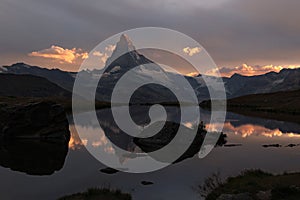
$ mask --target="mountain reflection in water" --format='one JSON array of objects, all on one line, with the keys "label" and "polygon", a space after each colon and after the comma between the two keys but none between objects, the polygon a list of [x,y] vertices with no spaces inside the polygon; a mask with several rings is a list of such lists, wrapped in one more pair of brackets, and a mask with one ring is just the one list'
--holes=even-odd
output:
[{"label": "mountain reflection in water", "polygon": [[65,159],[68,152],[68,146],[67,142],[59,141],[51,141],[29,140],[31,139],[23,140],[0,140],[0,165],[6,168],[10,168],[11,170],[16,171],[23,172],[30,175],[50,175],[59,170],[64,166]]},{"label": "mountain reflection in water", "polygon": [[[121,172],[110,175],[100,172],[106,167],[90,155],[85,146],[89,145],[97,150],[101,147],[109,153],[118,153],[109,142],[103,131],[97,128],[99,122],[87,120],[80,124],[77,131],[88,135],[93,132],[100,133],[94,142],[87,137],[80,140],[70,118],[70,129],[72,137],[69,143],[68,156],[64,155],[68,149],[67,145],[59,147],[55,144],[47,144],[40,148],[38,144],[33,143],[25,144],[20,143],[10,144],[1,144],[0,173],[1,180],[0,199],[43,199],[47,200],[56,199],[67,194],[83,191],[90,187],[102,186],[108,184],[113,188],[117,188],[131,193],[134,199],[150,200],[155,199],[172,199],[177,200],[184,199],[195,200],[199,199],[191,187],[201,183],[214,172],[219,171],[222,176],[235,176],[245,169],[261,169],[269,172],[280,173],[287,171],[300,171],[300,165],[299,152],[300,146],[294,146],[289,144],[300,144],[300,124],[244,116],[228,112],[223,132],[227,135],[228,142],[226,146],[213,149],[211,153],[203,159],[199,159],[198,156],[184,160],[166,168],[151,173],[139,174],[132,174]],[[209,111],[201,110],[201,118],[207,126],[218,126],[218,124],[209,124],[210,115]],[[133,143],[124,140],[123,147],[137,151]],[[263,148],[264,144],[281,144],[281,148]],[[139,183],[146,180],[155,183],[147,188]],[[127,162],[131,158],[125,154],[119,162]],[[97,111],[99,115],[106,116],[107,109]],[[33,165],[33,159],[44,165]],[[117,133],[118,130],[111,127],[112,133]],[[51,175],[43,176],[34,176],[41,173]],[[29,151],[25,149],[28,145],[32,147]],[[187,128],[194,125],[186,123]],[[231,144],[241,144],[241,146],[235,146]],[[32,170],[44,170],[41,172]],[[16,171],[26,172],[21,173]]]},{"label": "mountain reflection in water", "polygon": [[[245,138],[249,137],[266,138],[278,137],[287,138],[300,138],[300,124],[264,119],[249,117],[232,113],[228,113],[227,118],[224,124],[223,123],[223,132],[229,136],[228,140],[233,137],[236,138]],[[105,146],[106,151],[110,153],[114,153],[113,146],[109,145],[108,139],[105,135],[104,131],[97,126],[97,123],[89,122],[85,124],[81,124],[78,128],[80,132],[85,132],[87,136],[90,133],[98,132],[100,136],[98,139],[93,141],[91,145],[95,147]],[[70,126],[71,138],[69,144],[69,149],[74,150],[79,149],[87,145],[88,141],[86,138],[80,139],[75,128],[72,123]],[[213,130],[217,127],[222,126],[222,124],[215,123],[213,124],[208,123],[209,118],[210,116],[208,111],[201,110],[202,116],[201,116],[205,123],[206,128]],[[111,126],[109,121],[106,117],[106,119],[100,122],[100,124],[106,126],[104,127],[109,127],[111,133],[118,134],[122,132],[117,126]],[[105,109],[97,111],[99,115],[107,116]],[[185,126],[190,127],[194,125],[191,123],[186,123]],[[123,145],[128,145],[128,143],[124,144],[124,139],[123,141],[118,141],[123,143]],[[133,145],[130,140],[126,140],[132,145]]]}]

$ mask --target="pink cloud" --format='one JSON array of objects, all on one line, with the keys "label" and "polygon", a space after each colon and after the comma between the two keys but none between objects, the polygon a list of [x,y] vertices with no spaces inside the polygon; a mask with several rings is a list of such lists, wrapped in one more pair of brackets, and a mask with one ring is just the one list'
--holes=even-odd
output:
[{"label": "pink cloud", "polygon": [[30,53],[29,56],[47,58],[52,59],[57,61],[60,63],[64,63],[75,64],[78,59],[81,60],[88,58],[88,53],[83,51],[82,49],[76,48],[69,49],[58,46],[52,45],[50,48],[41,50],[39,51],[35,51]]},{"label": "pink cloud", "polygon": [[216,75],[216,72],[219,71],[219,72],[222,76],[229,77],[236,73],[239,74],[247,76],[259,75],[264,74],[270,72],[278,72],[285,68],[291,69],[300,68],[300,66],[294,65],[281,65],[283,66],[277,65],[266,65],[262,66],[258,65],[253,66],[245,64],[240,65],[242,66],[237,66],[232,68],[226,67],[222,67],[208,71],[206,74],[211,75]]}]

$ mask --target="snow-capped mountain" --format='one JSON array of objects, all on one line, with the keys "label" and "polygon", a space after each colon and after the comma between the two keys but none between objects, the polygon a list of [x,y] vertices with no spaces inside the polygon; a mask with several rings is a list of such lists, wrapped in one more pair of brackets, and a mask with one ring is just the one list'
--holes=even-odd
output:
[{"label": "snow-capped mountain", "polygon": [[[135,102],[143,103],[146,102],[159,102],[176,101],[170,91],[165,87],[160,85],[165,85],[172,84],[176,87],[176,83],[172,82],[172,74],[168,73],[160,66],[144,56],[137,51],[132,42],[127,35],[122,34],[119,41],[116,45],[116,47],[112,53],[111,57],[107,59],[106,66],[105,75],[100,80],[96,98],[102,100],[106,101],[111,99],[112,92],[120,78],[124,76],[127,72],[131,72],[130,78],[127,83],[130,84],[136,84],[150,82],[154,80],[160,84],[150,84],[143,86],[133,95],[133,100],[136,96]],[[123,92],[128,92],[125,84],[120,86],[125,87],[119,91]]]},{"label": "snow-capped mountain", "polygon": [[[178,75],[166,71],[161,67],[137,51],[132,42],[127,35],[122,35],[111,56],[106,62],[106,69],[99,83],[96,97],[100,100],[109,101],[114,87],[120,78],[129,71],[133,73],[139,82],[146,82],[153,79],[160,81],[162,86],[153,84],[142,87],[133,95],[137,102],[148,102],[156,99],[155,102],[170,102],[177,101],[173,93],[163,85],[171,84],[178,89],[184,89],[177,83],[171,80],[175,80]],[[249,94],[266,93],[281,91],[300,89],[300,69],[284,69],[277,73],[273,72],[257,76],[246,76],[235,74],[229,78],[223,78],[226,90],[227,98],[231,98]],[[23,74],[29,74],[43,77],[70,91],[72,91],[76,73],[63,71],[58,69],[48,69],[35,66],[31,66],[23,63],[17,63],[10,66],[4,66],[0,68],[0,73]],[[204,74],[196,77],[185,76],[186,79],[194,89],[199,101],[209,99],[209,95],[207,87],[203,79]],[[99,75],[104,71],[94,70],[92,71],[82,71],[87,80],[92,79],[99,78]],[[214,80],[217,77],[206,76],[206,79]],[[136,66],[140,66],[133,70]]]}]

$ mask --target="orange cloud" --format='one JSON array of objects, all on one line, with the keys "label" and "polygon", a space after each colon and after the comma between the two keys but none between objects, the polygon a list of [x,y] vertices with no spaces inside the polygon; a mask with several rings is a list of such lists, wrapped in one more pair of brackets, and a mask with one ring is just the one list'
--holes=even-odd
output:
[{"label": "orange cloud", "polygon": [[107,60],[113,51],[115,50],[116,46],[117,45],[109,45],[105,47],[105,52],[95,51],[91,54],[94,56],[95,56],[99,57],[103,65],[104,64],[105,64]]},{"label": "orange cloud", "polygon": [[236,73],[239,74],[247,76],[259,75],[264,74],[270,72],[278,72],[285,68],[291,69],[300,68],[300,64],[299,66],[295,65],[281,65],[283,66],[277,65],[279,66],[273,65],[269,65],[261,66],[257,65],[253,66],[245,64],[240,65],[242,66],[237,66],[233,68],[223,67],[216,69],[211,70],[206,73],[208,75],[215,75],[218,70],[220,72],[222,76],[229,77]]},{"label": "orange cloud", "polygon": [[189,72],[191,73],[187,73],[186,76],[188,76],[195,77],[199,75],[199,73],[197,72]]},{"label": "orange cloud", "polygon": [[[275,129],[271,129],[258,125],[247,124],[235,127],[230,122],[226,122],[223,126],[223,128],[224,132],[228,132],[233,133],[236,135],[239,135],[244,138],[252,136],[262,136],[271,138],[274,137],[287,137],[291,138],[296,137],[300,137],[300,135],[296,133],[293,133],[289,132],[285,133],[281,131],[277,128]],[[208,124],[207,123],[206,128],[211,131],[216,130],[217,127],[222,127],[222,124],[221,124],[215,123],[217,124]]]},{"label": "orange cloud", "polygon": [[115,50],[116,46],[117,45],[107,45],[109,46],[105,47],[105,51],[112,52]]},{"label": "orange cloud", "polygon": [[81,140],[74,126],[70,126],[71,137],[69,143],[69,149],[74,150],[80,149],[87,144],[87,141],[85,140]]},{"label": "orange cloud", "polygon": [[190,56],[194,56],[193,55],[198,53],[202,50],[201,49],[200,47],[195,47],[193,48],[189,47],[185,47],[183,50],[183,52]]},{"label": "orange cloud", "polygon": [[94,53],[93,51],[93,55],[99,57],[102,63],[105,64],[109,56],[107,53],[103,53],[99,51],[95,51]]},{"label": "orange cloud", "polygon": [[88,58],[88,53],[83,51],[84,50],[76,48],[70,49],[66,49],[62,47],[53,45],[50,48],[38,51],[31,52],[29,55],[30,56],[46,58],[57,60],[58,62],[62,64],[64,63],[75,64],[78,59],[82,60]]}]

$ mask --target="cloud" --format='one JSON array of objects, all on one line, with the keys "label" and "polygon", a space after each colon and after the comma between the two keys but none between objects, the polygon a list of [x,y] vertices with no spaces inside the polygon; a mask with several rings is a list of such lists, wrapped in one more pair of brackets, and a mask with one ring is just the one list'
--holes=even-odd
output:
[{"label": "cloud", "polygon": [[37,57],[48,58],[53,59],[59,61],[59,63],[66,63],[73,64],[75,63],[77,59],[84,59],[88,58],[88,53],[83,51],[82,49],[72,48],[74,49],[69,49],[58,46],[52,45],[50,48],[38,51],[31,52],[29,55],[30,56]]},{"label": "cloud", "polygon": [[194,56],[192,55],[199,53],[201,50],[201,48],[197,47],[192,48],[190,47],[185,47],[183,50],[183,52],[190,56]]},{"label": "cloud", "polygon": [[99,51],[95,51],[94,53],[93,51],[93,55],[99,57],[102,63],[105,64],[109,56],[107,53],[103,53]]},{"label": "cloud", "polygon": [[[0,12],[4,17],[0,18],[1,31],[0,36],[0,56],[1,64],[9,64],[20,61],[28,62],[50,67],[49,63],[38,60],[31,61],[32,57],[24,56],[33,49],[41,49],[50,42],[59,41],[62,46],[81,47],[85,49],[93,49],[98,42],[104,40],[108,37],[119,32],[135,27],[154,26],[174,29],[190,36],[200,43],[207,50],[218,66],[236,66],[243,62],[264,65],[271,63],[277,65],[300,65],[300,50],[299,46],[300,38],[300,14],[299,10],[300,0],[257,0],[247,1],[231,0],[199,1],[195,0],[181,1],[177,0],[163,1],[156,0],[152,1],[124,0],[120,1],[116,0],[106,1],[90,0],[88,4],[82,1],[75,0],[70,7],[68,0],[49,0],[31,1],[7,0],[1,2]],[[68,66],[64,64],[54,66],[67,69],[74,66]]]},{"label": "cloud", "polygon": [[107,45],[109,46],[105,47],[105,51],[112,52],[115,50],[116,46],[117,45]]},{"label": "cloud", "polygon": [[199,72],[189,72],[191,73],[187,73],[186,76],[188,76],[195,77],[199,75]]},{"label": "cloud", "polygon": [[229,77],[236,73],[239,74],[247,76],[259,75],[264,74],[270,72],[278,72],[285,68],[291,69],[300,68],[300,66],[294,65],[282,65],[284,66],[276,65],[266,65],[262,66],[258,65],[253,66],[245,64],[240,65],[242,66],[237,66],[233,68],[223,67],[209,71],[205,74],[212,75],[216,75],[217,71],[219,71],[220,72],[222,76]]},{"label": "cloud", "polygon": [[287,137],[285,138],[299,137],[299,134],[294,133],[290,132],[282,132],[281,130],[277,129],[270,129],[259,125],[243,124],[245,125],[235,126],[229,122],[224,123],[226,124],[218,124],[220,123],[212,124],[208,124],[205,126],[209,129],[214,129],[218,127],[220,128],[222,126],[224,131],[233,133],[236,135],[238,135],[244,138],[249,137],[255,137],[253,136],[259,137],[263,136],[271,138],[272,137]]},{"label": "cloud", "polygon": [[91,54],[94,56],[95,56],[99,57],[102,63],[105,64],[107,60],[108,59],[110,54],[115,50],[116,46],[117,45],[109,45],[105,47],[105,52],[97,51],[95,51]]}]

